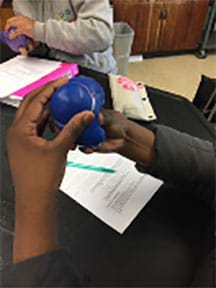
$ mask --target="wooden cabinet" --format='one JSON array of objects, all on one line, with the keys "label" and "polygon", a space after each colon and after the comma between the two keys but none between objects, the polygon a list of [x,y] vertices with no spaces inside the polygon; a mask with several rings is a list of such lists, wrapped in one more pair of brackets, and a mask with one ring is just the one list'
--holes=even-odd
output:
[{"label": "wooden cabinet", "polygon": [[208,6],[209,0],[113,0],[114,14],[114,21],[119,22],[121,21],[129,23],[135,31],[135,38],[132,50],[132,54],[137,54],[149,52],[153,52],[176,51],[181,50],[196,49],[200,40],[208,10]]},{"label": "wooden cabinet", "polygon": [[14,16],[14,14],[12,8],[12,1],[10,0],[4,0],[2,7],[0,9],[0,30],[3,30],[5,26],[7,19],[8,19],[13,16]]}]

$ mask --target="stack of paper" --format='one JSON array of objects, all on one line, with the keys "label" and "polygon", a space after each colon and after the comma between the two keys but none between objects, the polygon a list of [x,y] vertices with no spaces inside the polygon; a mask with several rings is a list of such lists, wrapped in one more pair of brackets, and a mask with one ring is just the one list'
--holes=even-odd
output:
[{"label": "stack of paper", "polygon": [[68,166],[61,186],[61,190],[108,225],[120,233],[123,233],[130,224],[152,197],[163,183],[162,181],[152,177],[149,175],[140,173],[136,170],[134,162],[127,159],[116,154],[110,154],[104,155],[96,153],[87,156],[79,151],[73,151],[68,154]]},{"label": "stack of paper", "polygon": [[78,74],[78,65],[70,63],[63,63],[58,61],[54,61],[36,58],[22,56],[18,56],[0,65],[0,100],[5,103],[7,103],[14,106],[18,106],[23,97],[30,92],[35,89],[43,85],[60,77],[67,75],[70,77],[73,77]]}]

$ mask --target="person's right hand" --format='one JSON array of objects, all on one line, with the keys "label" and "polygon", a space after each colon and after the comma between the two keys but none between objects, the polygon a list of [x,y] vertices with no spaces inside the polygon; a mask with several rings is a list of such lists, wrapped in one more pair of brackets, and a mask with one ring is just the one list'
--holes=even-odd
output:
[{"label": "person's right hand", "polygon": [[12,40],[21,35],[24,35],[32,39],[33,38],[33,34],[34,28],[35,20],[25,16],[15,16],[8,19],[5,26],[5,31],[9,31],[11,27],[12,28],[16,29],[9,35],[9,39]]},{"label": "person's right hand", "polygon": [[7,144],[8,157],[15,190],[15,199],[16,211],[15,222],[14,259],[14,264],[58,248],[57,202],[56,199],[65,171],[67,154],[70,149],[75,149],[75,144],[77,139],[94,118],[94,114],[90,111],[84,111],[74,116],[64,127],[53,140],[48,140],[43,137],[43,133],[49,122],[49,103],[54,92],[59,88],[68,83],[68,79],[64,77],[35,90],[25,97],[16,113],[13,123],[8,131]]},{"label": "person's right hand", "polygon": [[89,111],[85,111],[74,116],[53,140],[49,141],[43,138],[43,132],[48,122],[48,109],[51,98],[56,89],[63,86],[68,82],[68,78],[61,78],[43,87],[39,88],[26,96],[16,113],[13,123],[8,132],[7,150],[8,150],[9,161],[17,198],[23,207],[34,205],[40,201],[45,203],[46,195],[49,199],[50,195],[56,196],[64,174],[66,163],[66,157],[69,150],[72,146],[75,147],[75,142],[87,125],[92,121],[94,117],[93,113]]},{"label": "person's right hand", "polygon": [[140,162],[146,166],[150,166],[155,157],[155,150],[154,146],[155,140],[155,136],[153,132],[129,120],[122,114],[118,112],[111,110],[104,109],[100,115],[100,125],[104,128],[106,135],[106,141],[96,148],[83,148],[81,149],[83,152],[88,154],[93,152],[106,153],[116,152],[136,162]]}]

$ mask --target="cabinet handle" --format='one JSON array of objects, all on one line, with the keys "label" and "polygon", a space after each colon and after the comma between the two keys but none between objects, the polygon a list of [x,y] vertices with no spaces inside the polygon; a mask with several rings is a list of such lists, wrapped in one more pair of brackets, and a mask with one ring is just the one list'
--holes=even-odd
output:
[{"label": "cabinet handle", "polygon": [[164,9],[164,19],[167,19],[168,17],[168,11],[166,7]]},{"label": "cabinet handle", "polygon": [[160,13],[159,19],[162,20],[164,19],[164,10],[161,10]]},{"label": "cabinet handle", "polygon": [[168,15],[168,11],[165,5],[164,5],[160,12],[160,17],[158,17],[162,20],[163,20],[167,19]]}]

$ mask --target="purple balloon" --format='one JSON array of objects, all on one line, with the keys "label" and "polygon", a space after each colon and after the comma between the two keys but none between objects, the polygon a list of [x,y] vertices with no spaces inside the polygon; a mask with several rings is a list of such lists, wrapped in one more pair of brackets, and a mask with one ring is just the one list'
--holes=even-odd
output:
[{"label": "purple balloon", "polygon": [[19,52],[19,48],[28,48],[28,38],[24,35],[20,35],[15,38],[16,39],[11,40],[8,38],[11,32],[15,31],[15,28],[10,28],[9,31],[0,31],[0,40],[11,48],[11,50],[16,51],[14,52]]}]

